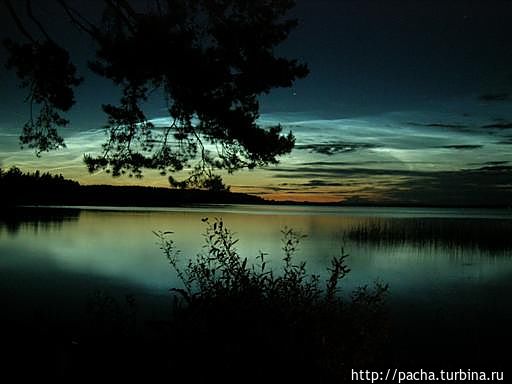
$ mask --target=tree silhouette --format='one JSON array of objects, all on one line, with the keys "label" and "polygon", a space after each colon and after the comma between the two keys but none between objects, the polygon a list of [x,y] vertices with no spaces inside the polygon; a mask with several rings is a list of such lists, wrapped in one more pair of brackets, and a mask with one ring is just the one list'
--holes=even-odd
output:
[{"label": "tree silhouette", "polygon": [[[293,133],[283,134],[281,125],[265,128],[258,125],[259,109],[258,96],[278,87],[290,87],[294,81],[307,75],[307,66],[295,60],[278,57],[273,49],[285,40],[297,23],[296,19],[287,18],[286,14],[294,5],[294,0],[182,0],[152,1],[104,0],[101,23],[94,23],[66,0],[54,0],[72,25],[85,32],[96,43],[96,56],[88,65],[91,71],[110,80],[123,91],[118,105],[107,104],[102,107],[107,116],[106,139],[100,156],[85,155],[84,160],[90,172],[103,168],[116,176],[127,172],[131,175],[141,176],[143,168],[158,169],[162,175],[188,168],[193,169],[185,180],[180,181],[170,178],[171,183],[181,186],[190,185],[201,186],[205,179],[214,178],[214,169],[234,170],[278,163],[277,157],[290,152],[294,144]],[[9,52],[8,67],[15,69],[22,85],[27,88],[31,113],[20,138],[22,143],[36,149],[37,153],[66,146],[58,130],[69,123],[60,113],[68,111],[74,103],[74,89],[81,81],[67,51],[56,42],[45,29],[44,22],[34,17],[30,0],[24,0],[25,7],[13,6],[10,0],[4,0],[7,9],[27,41],[22,43],[8,40],[4,43]],[[145,114],[142,105],[155,90],[162,90],[166,102],[170,124],[165,127],[155,127]]]}]

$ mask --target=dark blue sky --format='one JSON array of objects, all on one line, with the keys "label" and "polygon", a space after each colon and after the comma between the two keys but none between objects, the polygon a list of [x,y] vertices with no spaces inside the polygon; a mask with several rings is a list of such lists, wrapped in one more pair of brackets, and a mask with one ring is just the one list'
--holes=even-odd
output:
[{"label": "dark blue sky", "polygon": [[[510,48],[512,1],[342,1],[338,0],[326,1],[300,0],[295,11],[302,23],[285,45],[283,51],[293,56],[302,58],[310,64],[311,74],[309,78],[297,84],[298,99],[295,104],[299,110],[319,110],[340,117],[340,113],[348,116],[408,109],[423,109],[426,105],[449,102],[456,98],[499,92],[509,92],[512,88],[512,52]],[[285,109],[288,102],[276,94],[269,109],[281,102]]]},{"label": "dark blue sky", "polygon": [[[450,204],[463,202],[478,204],[491,201],[512,204],[512,150],[512,1],[500,0],[474,1],[299,0],[292,13],[302,22],[278,51],[283,55],[298,58],[308,63],[312,73],[290,89],[277,90],[262,98],[262,123],[282,122],[297,135],[297,146],[292,154],[283,158],[280,167],[241,173],[225,178],[233,189],[262,194],[270,197],[303,200],[405,201],[421,203]],[[104,138],[100,128],[104,120],[99,107],[103,102],[115,102],[116,91],[102,79],[88,77],[78,94],[78,102],[71,116],[73,125],[67,134],[69,148],[37,159],[30,151],[19,151],[15,138],[27,114],[27,106],[22,103],[23,93],[16,89],[13,74],[2,71],[0,98],[0,160],[3,166],[17,165],[29,169],[42,168],[54,170],[87,183],[100,182],[129,183],[127,179],[112,180],[104,175],[88,175],[80,161],[83,153],[96,151]],[[68,32],[64,37],[79,58],[92,51],[91,47],[74,32]],[[148,106],[148,115],[155,119],[164,117],[163,102],[156,97]],[[149,173],[142,182],[164,186],[166,181]],[[3,35],[13,29],[10,22],[2,19]],[[40,6],[38,11],[47,16],[54,12]],[[61,21],[54,19],[55,31],[60,31]]]}]

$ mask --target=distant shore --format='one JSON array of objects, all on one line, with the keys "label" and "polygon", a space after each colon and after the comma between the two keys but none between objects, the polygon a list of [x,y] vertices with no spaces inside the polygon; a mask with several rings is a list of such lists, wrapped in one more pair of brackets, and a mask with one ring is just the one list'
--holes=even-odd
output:
[{"label": "distant shore", "polygon": [[479,208],[512,209],[510,205],[497,204],[490,201],[486,204],[474,205],[435,204],[418,201],[407,202],[393,201],[371,201],[359,200],[332,202],[284,201],[268,200],[258,196],[225,190],[178,189],[172,188],[140,186],[82,185],[75,181],[66,179],[61,175],[40,174],[37,172],[33,174],[27,174],[15,169],[0,174],[0,189],[3,197],[0,201],[0,207],[12,207],[24,205],[63,206],[72,206],[163,207],[170,207],[197,204],[243,204],[266,205],[303,205],[329,207],[406,207],[429,208]]},{"label": "distant shore", "polygon": [[244,193],[225,191],[213,191],[194,189],[178,189],[159,187],[129,186],[97,185],[80,185],[68,185],[62,188],[46,188],[39,186],[35,188],[24,189],[14,188],[2,188],[3,198],[0,205],[5,207],[26,206],[100,206],[127,207],[171,207],[198,204],[242,204],[288,206],[350,207],[419,208],[476,208],[499,209],[512,209],[512,207],[497,204],[479,205],[459,205],[414,203],[404,202],[359,202],[355,203],[335,202],[287,201],[268,200],[257,196]]}]

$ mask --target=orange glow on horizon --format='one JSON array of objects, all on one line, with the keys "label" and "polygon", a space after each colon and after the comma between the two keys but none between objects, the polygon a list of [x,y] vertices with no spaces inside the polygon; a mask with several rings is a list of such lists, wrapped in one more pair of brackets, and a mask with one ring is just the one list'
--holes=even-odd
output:
[{"label": "orange glow on horizon", "polygon": [[324,203],[336,203],[345,199],[327,192],[324,194],[319,194],[297,193],[280,193],[258,194],[254,194],[266,200],[283,201],[305,202]]}]

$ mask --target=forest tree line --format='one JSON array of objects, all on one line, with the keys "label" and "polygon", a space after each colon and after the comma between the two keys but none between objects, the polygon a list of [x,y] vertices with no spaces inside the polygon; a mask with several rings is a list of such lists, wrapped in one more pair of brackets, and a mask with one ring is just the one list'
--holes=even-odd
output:
[{"label": "forest tree line", "polygon": [[206,203],[250,203],[254,204],[266,202],[262,198],[241,193],[231,193],[227,188],[222,190],[179,189],[173,188],[134,186],[88,185],[81,185],[79,182],[67,179],[62,175],[53,175],[47,172],[43,173],[39,171],[31,172],[24,172],[15,166],[7,170],[0,169],[0,189],[3,197],[1,205],[5,206],[28,205],[92,205],[125,206],[169,206],[185,204]]}]

